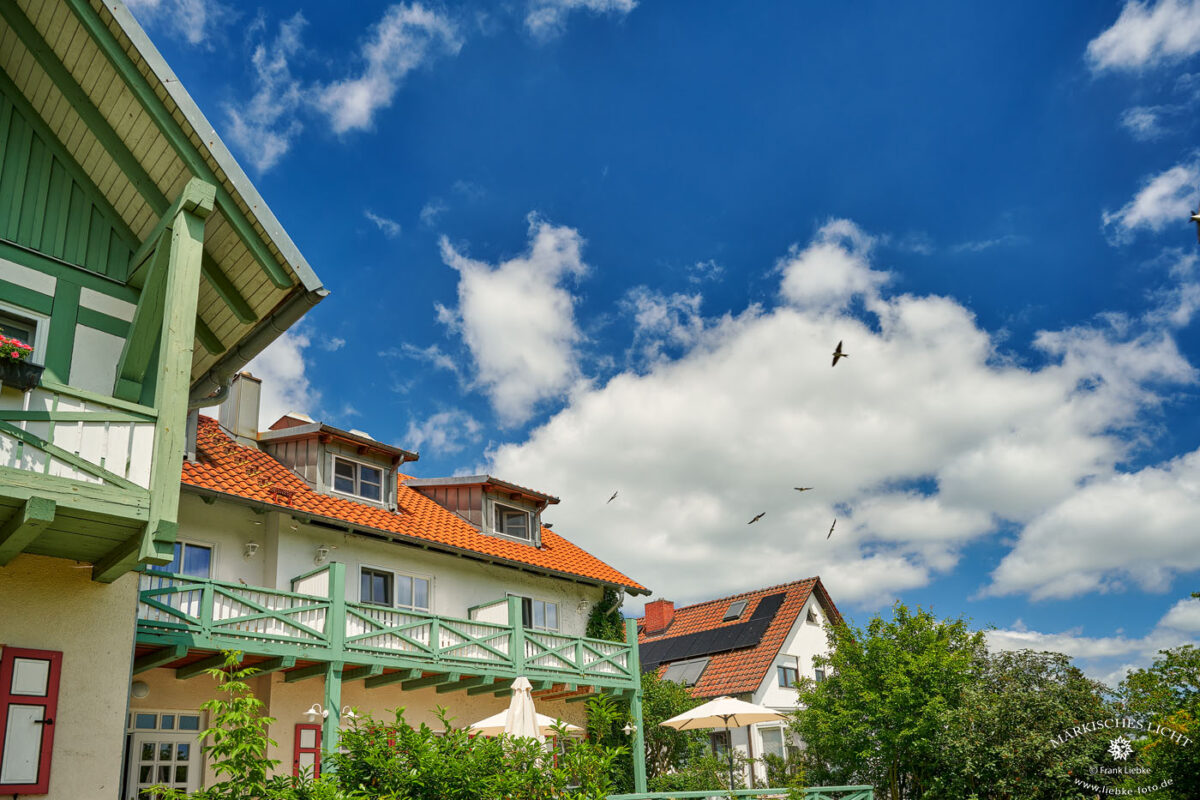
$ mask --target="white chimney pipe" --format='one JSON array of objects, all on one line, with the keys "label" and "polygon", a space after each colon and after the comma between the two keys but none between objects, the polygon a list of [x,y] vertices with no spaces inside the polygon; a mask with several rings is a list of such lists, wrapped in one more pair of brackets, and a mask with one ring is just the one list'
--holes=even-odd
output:
[{"label": "white chimney pipe", "polygon": [[219,410],[219,421],[221,426],[237,438],[257,442],[261,389],[261,380],[254,377],[249,372],[242,372],[233,377],[229,391]]}]

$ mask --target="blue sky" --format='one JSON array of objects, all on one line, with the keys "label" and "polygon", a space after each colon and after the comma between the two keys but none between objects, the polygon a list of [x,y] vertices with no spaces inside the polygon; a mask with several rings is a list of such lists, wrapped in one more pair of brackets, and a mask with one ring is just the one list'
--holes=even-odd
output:
[{"label": "blue sky", "polygon": [[[1186,221],[1200,185],[1194,121],[1200,105],[1200,2],[1005,3],[982,10],[965,4],[636,3],[632,0],[531,0],[500,4],[272,3],[234,5],[192,0],[135,0],[131,6],[333,294],[253,366],[267,381],[266,417],[294,408],[421,452],[422,477],[485,469],[561,496],[555,528],[678,603],[820,573],[838,605],[858,622],[896,598],[995,627],[994,644],[1064,649],[1106,679],[1200,633],[1200,521],[1200,325],[1196,230]],[[852,357],[831,370],[828,353],[840,338]]]}]

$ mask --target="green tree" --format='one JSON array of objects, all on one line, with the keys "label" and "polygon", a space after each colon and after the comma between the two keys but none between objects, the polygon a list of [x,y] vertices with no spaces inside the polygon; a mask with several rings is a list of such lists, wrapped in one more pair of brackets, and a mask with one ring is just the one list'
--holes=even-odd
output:
[{"label": "green tree", "polygon": [[1192,800],[1200,796],[1200,650],[1190,644],[1162,651],[1150,667],[1130,672],[1120,686],[1120,695],[1126,706],[1127,713],[1143,721],[1176,733],[1175,737],[1154,732],[1142,737],[1136,742],[1140,763],[1150,769],[1143,783],[1154,784],[1169,778],[1171,786],[1152,796],[1166,800]]},{"label": "green tree", "polygon": [[816,664],[826,666],[826,679],[819,683],[801,680],[799,697],[801,709],[794,714],[791,725],[806,743],[805,760],[807,779],[814,785],[872,783],[888,800],[913,800],[924,797],[935,780],[939,757],[938,744],[947,712],[961,705],[964,693],[975,680],[986,649],[982,633],[972,632],[964,618],[943,621],[918,608],[914,613],[899,602],[893,606],[891,619],[874,616],[864,632],[843,624],[828,627],[829,657],[817,657]]},{"label": "green tree", "polygon": [[1052,740],[1074,724],[1110,717],[1114,710],[1105,697],[1106,687],[1084,676],[1064,654],[1027,651],[987,653],[976,670],[977,678],[964,689],[959,704],[944,710],[942,732],[935,738],[939,765],[926,797],[953,800],[1059,800],[1093,797],[1074,783],[1072,775],[1084,776],[1103,754],[1106,742],[1099,736],[1083,736],[1056,743]]}]

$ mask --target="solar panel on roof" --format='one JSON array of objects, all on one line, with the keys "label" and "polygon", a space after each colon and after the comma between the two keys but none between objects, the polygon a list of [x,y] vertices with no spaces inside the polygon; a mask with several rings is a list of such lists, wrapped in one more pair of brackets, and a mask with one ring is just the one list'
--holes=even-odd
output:
[{"label": "solar panel on roof", "polygon": [[639,645],[639,654],[643,671],[650,671],[665,663],[755,646],[759,643],[785,600],[787,593],[778,593],[762,598],[747,621],[740,623]]}]

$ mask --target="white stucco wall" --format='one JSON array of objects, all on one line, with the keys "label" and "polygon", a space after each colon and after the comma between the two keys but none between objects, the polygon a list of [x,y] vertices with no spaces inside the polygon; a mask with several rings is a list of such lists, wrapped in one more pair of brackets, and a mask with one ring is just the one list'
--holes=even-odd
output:
[{"label": "white stucco wall", "polygon": [[[328,559],[346,564],[347,600],[359,601],[360,569],[365,566],[426,577],[431,580],[431,613],[465,619],[469,608],[501,599],[509,592],[558,603],[560,633],[575,636],[584,636],[591,607],[603,597],[600,587],[523,571],[399,543],[376,540],[302,523],[281,512],[260,513],[224,500],[208,504],[199,497],[185,492],[181,498],[179,539],[214,547],[213,578],[290,591],[292,578],[315,570],[314,558],[319,545],[331,546]],[[259,543],[260,549],[251,559],[243,556],[248,541]]]},{"label": "white stucco wall", "polygon": [[0,646],[62,651],[63,656],[49,790],[48,800],[110,799],[118,797],[133,644],[137,578],[129,574],[108,585],[91,581],[91,567],[68,560],[22,554],[0,570]]}]

